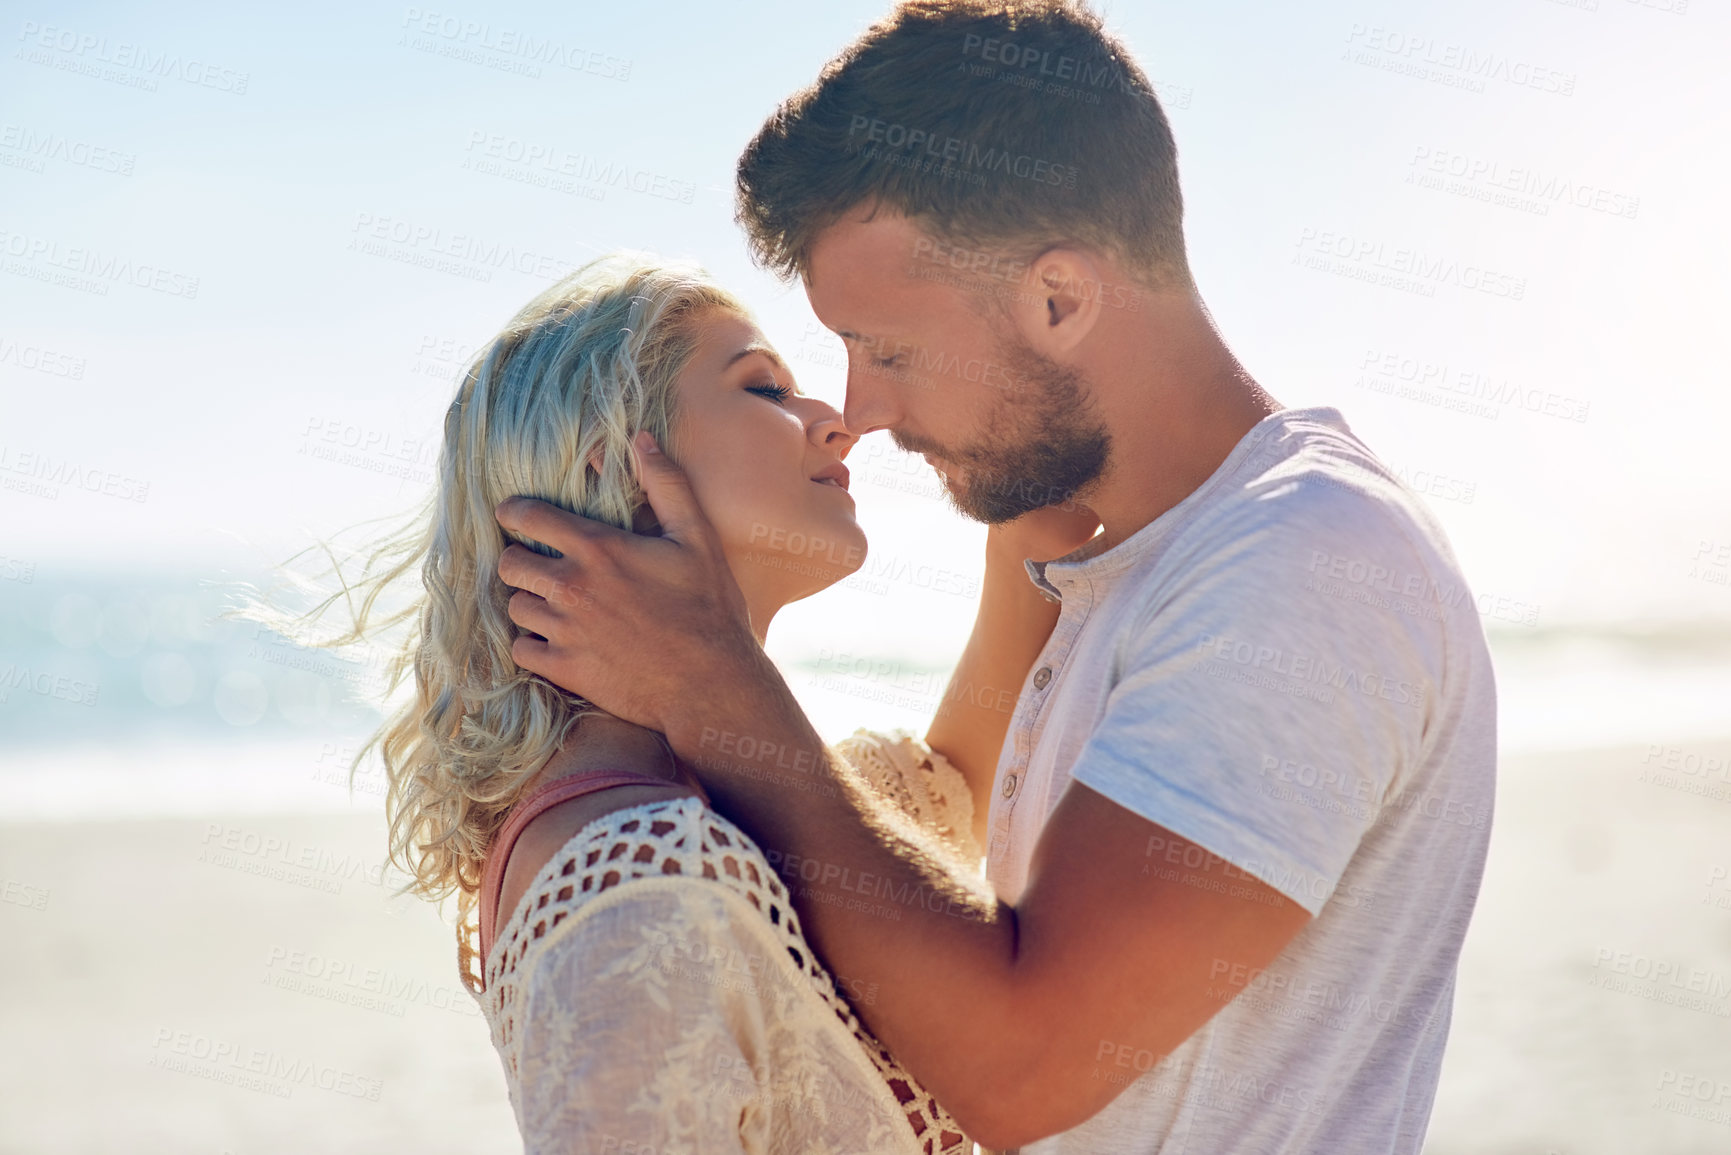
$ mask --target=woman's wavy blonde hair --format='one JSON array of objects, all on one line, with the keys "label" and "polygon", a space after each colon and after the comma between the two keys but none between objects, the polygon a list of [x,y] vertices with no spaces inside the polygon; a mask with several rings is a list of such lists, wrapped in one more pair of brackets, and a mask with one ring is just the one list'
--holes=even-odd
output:
[{"label": "woman's wavy blonde hair", "polygon": [[[644,429],[678,461],[675,383],[694,352],[703,315],[716,308],[750,316],[744,305],[697,266],[635,253],[614,253],[587,264],[531,301],[476,355],[446,413],[436,489],[425,511],[371,553],[358,580],[347,580],[327,547],[341,590],[298,619],[305,626],[342,602],[353,623],[341,635],[318,643],[329,647],[374,641],[401,626],[418,625],[400,645],[389,669],[388,694],[412,678],[413,696],[390,716],[357,755],[351,774],[375,747],[386,768],[390,863],[410,876],[403,890],[436,901],[457,896],[458,958],[465,984],[478,991],[483,967],[473,916],[487,851],[526,783],[565,741],[577,719],[598,709],[513,663],[510,648],[519,631],[506,612],[512,590],[497,578],[496,563],[511,538],[544,554],[555,551],[500,528],[493,509],[508,496],[529,496],[628,529],[644,500],[629,444]],[[379,600],[419,569],[420,589],[400,608],[386,609]]]}]

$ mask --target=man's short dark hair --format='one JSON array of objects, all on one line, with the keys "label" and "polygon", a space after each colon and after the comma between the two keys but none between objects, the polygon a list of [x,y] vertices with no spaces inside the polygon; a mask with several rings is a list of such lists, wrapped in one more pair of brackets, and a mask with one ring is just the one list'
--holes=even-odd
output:
[{"label": "man's short dark hair", "polygon": [[1182,234],[1182,205],[1172,133],[1149,81],[1096,15],[1078,0],[906,0],[825,66],[816,83],[785,100],[746,148],[737,168],[737,215],[758,262],[786,277],[806,275],[814,236],[858,206],[898,211],[949,244],[1029,258],[1058,244],[1081,245],[1112,254],[1136,280],[1154,288],[1191,284]]}]

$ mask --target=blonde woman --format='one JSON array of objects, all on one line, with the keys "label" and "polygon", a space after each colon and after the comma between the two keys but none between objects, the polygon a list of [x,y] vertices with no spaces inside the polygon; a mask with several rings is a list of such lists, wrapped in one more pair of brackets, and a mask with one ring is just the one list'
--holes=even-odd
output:
[{"label": "blonde woman", "polygon": [[[610,716],[513,664],[509,590],[494,572],[508,539],[493,516],[503,499],[524,494],[638,532],[658,532],[638,483],[631,439],[645,431],[682,467],[719,536],[760,643],[777,610],[854,572],[866,555],[843,460],[855,440],[833,407],[801,393],[740,302],[697,268],[624,253],[593,262],[535,299],[476,357],[447,412],[437,491],[426,519],[376,552],[362,581],[346,587],[355,627],[338,641],[377,637],[399,623],[415,625],[397,673],[414,694],[373,739],[387,769],[392,858],[428,899],[457,898],[460,971],[488,1020],[527,1152],[956,1152],[972,1149],[953,1121],[866,1031],[842,987],[812,956],[776,869],[744,834],[708,806],[701,787],[658,735]],[[981,854],[972,788],[944,756],[908,735],[859,732],[838,748],[890,817],[922,824],[959,873],[977,869]],[[379,610],[381,594],[419,571],[415,601],[395,614]],[[1039,640],[1011,649],[1030,658],[1052,622],[1005,624]],[[1027,664],[997,659],[1000,685],[1019,686]]]}]

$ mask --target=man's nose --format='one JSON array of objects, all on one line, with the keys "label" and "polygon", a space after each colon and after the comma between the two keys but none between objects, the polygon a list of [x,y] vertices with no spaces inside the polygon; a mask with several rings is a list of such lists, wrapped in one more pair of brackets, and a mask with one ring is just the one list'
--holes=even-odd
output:
[{"label": "man's nose", "polygon": [[874,372],[869,362],[869,353],[850,351],[843,417],[847,429],[856,439],[876,430],[891,428],[902,419],[894,396],[892,384],[879,373]]}]

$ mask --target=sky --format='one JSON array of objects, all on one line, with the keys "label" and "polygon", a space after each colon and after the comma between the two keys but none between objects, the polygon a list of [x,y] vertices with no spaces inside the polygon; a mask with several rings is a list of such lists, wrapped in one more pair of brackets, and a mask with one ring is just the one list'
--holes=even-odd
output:
[{"label": "sky", "polygon": [[[556,4],[230,6],[10,5],[0,37],[0,587],[138,572],[248,572],[365,520],[411,511],[429,487],[438,423],[467,354],[556,276],[608,249],[633,248],[698,259],[748,301],[806,389],[841,405],[841,344],[816,323],[801,291],[752,266],[730,214],[737,153],[770,112],[885,9],[880,2],[583,3]],[[1469,0],[1451,3],[1145,3],[1099,6],[1159,90],[1178,142],[1190,259],[1211,314],[1249,372],[1285,405],[1337,405],[1360,436],[1431,501],[1476,591],[1502,606],[1494,631],[1731,623],[1731,408],[1720,340],[1731,298],[1724,142],[1731,127],[1730,17],[1723,6],[1682,0]],[[969,628],[984,531],[947,509],[931,473],[874,434],[849,457],[872,558],[853,582],[783,611],[770,637],[772,654],[807,659],[861,652],[953,656]]]}]

